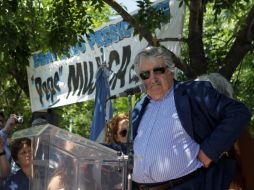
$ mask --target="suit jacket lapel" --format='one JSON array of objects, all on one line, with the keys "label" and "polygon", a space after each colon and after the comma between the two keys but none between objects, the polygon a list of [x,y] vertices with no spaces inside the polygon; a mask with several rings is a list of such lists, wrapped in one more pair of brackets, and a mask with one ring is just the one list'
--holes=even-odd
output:
[{"label": "suit jacket lapel", "polygon": [[135,110],[134,108],[132,115],[133,132],[133,139],[135,139],[139,125],[139,124],[144,113],[146,107],[150,101],[148,97],[147,96],[146,94],[135,106]]},{"label": "suit jacket lapel", "polygon": [[181,83],[177,81],[174,81],[174,94],[176,109],[178,113],[178,116],[180,120],[183,127],[189,135],[193,138],[194,138],[192,122],[191,115],[191,109],[188,96],[187,97],[187,93],[186,89],[182,89],[181,87]]}]

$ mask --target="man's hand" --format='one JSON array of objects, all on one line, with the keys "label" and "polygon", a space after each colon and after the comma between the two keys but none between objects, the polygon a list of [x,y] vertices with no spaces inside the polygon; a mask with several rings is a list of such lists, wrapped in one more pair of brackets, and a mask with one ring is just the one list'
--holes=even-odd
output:
[{"label": "man's hand", "polygon": [[198,155],[198,160],[202,162],[205,168],[208,168],[212,161],[204,152],[204,151],[200,149]]}]

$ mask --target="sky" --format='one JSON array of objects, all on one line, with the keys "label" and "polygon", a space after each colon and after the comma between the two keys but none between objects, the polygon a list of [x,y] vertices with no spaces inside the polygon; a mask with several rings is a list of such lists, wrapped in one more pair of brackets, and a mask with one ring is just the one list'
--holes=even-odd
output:
[{"label": "sky", "polygon": [[[116,0],[117,2],[127,7],[128,10],[126,11],[131,12],[137,9],[139,7],[135,6],[137,5],[136,1],[138,0]],[[151,0],[149,1],[153,2],[156,0]]]},{"label": "sky", "polygon": [[118,3],[127,7],[127,11],[130,12],[135,11],[133,10],[137,9],[136,2],[136,0],[116,0]]}]

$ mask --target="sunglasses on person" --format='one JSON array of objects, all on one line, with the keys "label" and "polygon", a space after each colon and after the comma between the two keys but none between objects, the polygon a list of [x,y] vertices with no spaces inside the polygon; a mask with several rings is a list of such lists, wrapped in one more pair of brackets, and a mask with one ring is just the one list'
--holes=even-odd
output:
[{"label": "sunglasses on person", "polygon": [[119,134],[120,136],[125,137],[126,137],[128,131],[125,129],[124,129],[120,131]]},{"label": "sunglasses on person", "polygon": [[146,80],[149,79],[150,75],[150,73],[152,70],[155,75],[164,74],[165,72],[168,67],[169,66],[165,66],[163,67],[156,67],[151,70],[141,72],[139,75],[142,80]]}]

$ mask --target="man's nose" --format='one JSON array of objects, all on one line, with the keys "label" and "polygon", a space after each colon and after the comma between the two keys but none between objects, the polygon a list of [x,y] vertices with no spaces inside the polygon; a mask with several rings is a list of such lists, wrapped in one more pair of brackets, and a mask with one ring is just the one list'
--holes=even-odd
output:
[{"label": "man's nose", "polygon": [[155,72],[151,71],[150,74],[150,78],[148,79],[152,80],[150,81],[157,80],[157,75],[153,73]]}]

